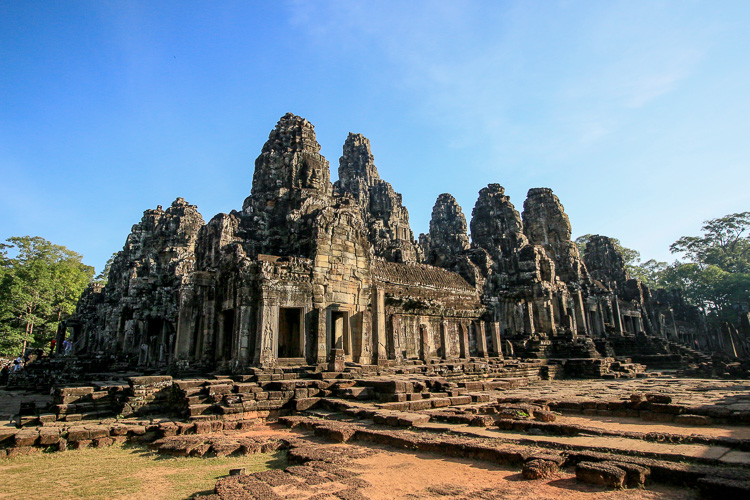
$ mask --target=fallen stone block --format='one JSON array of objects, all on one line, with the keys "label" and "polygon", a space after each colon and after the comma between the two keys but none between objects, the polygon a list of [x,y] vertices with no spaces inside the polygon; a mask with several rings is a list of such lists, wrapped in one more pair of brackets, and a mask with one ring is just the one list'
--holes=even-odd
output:
[{"label": "fallen stone block", "polygon": [[652,403],[663,404],[672,404],[672,399],[669,395],[650,393],[645,395],[646,400]]},{"label": "fallen stone block", "polygon": [[21,430],[15,434],[15,447],[19,447],[34,446],[39,438],[40,436],[39,431],[30,429],[26,430]]},{"label": "fallen stone block", "polygon": [[43,446],[55,445],[59,443],[61,438],[60,435],[60,428],[41,428],[39,432],[39,444]]},{"label": "fallen stone block", "polygon": [[576,480],[586,483],[602,485],[612,488],[622,488],[625,482],[626,472],[622,469],[616,466],[607,463],[589,462],[580,462],[576,467]]},{"label": "fallen stone block", "polygon": [[74,442],[86,440],[90,440],[90,431],[86,428],[82,426],[75,426],[69,428],[67,434],[67,440],[70,442]]},{"label": "fallen stone block", "polygon": [[533,410],[533,416],[535,420],[543,422],[553,422],[556,420],[556,416],[553,412],[541,410]]},{"label": "fallen stone block", "polygon": [[404,427],[411,427],[415,425],[429,422],[430,416],[426,414],[407,414],[398,416],[398,425]]},{"label": "fallen stone block", "polygon": [[537,459],[526,461],[522,469],[522,476],[528,480],[543,479],[551,477],[559,472],[559,468],[558,464],[552,461]]},{"label": "fallen stone block", "polygon": [[108,447],[106,446],[111,446],[115,441],[113,438],[109,437],[98,437],[100,438],[93,439],[93,446],[97,448]]},{"label": "fallen stone block", "polygon": [[611,461],[613,462],[604,462],[613,465],[625,471],[626,475],[625,484],[629,487],[634,488],[639,487],[643,487],[650,473],[650,469],[641,465],[625,462]]},{"label": "fallen stone block", "polygon": [[331,423],[326,422],[319,424],[314,427],[315,434],[328,439],[339,442],[346,442],[357,432],[355,427],[344,424],[331,422]]},{"label": "fallen stone block", "polygon": [[489,415],[477,415],[471,419],[470,424],[471,426],[482,427],[489,427],[495,425],[495,420],[493,416]]}]

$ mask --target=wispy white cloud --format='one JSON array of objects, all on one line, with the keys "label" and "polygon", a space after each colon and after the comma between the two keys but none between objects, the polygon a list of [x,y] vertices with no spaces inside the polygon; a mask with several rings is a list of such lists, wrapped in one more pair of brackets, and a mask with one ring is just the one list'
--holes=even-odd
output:
[{"label": "wispy white cloud", "polygon": [[[680,82],[691,75],[704,53],[702,37],[683,26],[672,26],[658,9],[647,4],[615,3],[609,8],[581,9],[579,4],[554,3],[494,4],[469,2],[389,3],[335,2],[324,5],[295,1],[290,22],[298,29],[307,30],[312,40],[330,47],[338,44],[354,58],[358,49],[385,61],[394,86],[415,94],[417,108],[432,120],[452,129],[454,146],[463,146],[492,137],[502,149],[504,139],[518,141],[521,137],[539,134],[551,141],[550,130],[566,144],[586,146],[605,137],[618,126],[619,117],[643,107],[674,90]],[[572,122],[580,126],[568,128]]]}]

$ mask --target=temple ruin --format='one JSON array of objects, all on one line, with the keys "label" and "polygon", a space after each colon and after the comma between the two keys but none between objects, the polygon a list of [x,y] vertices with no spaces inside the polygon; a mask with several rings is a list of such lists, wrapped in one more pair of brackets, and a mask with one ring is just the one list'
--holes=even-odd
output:
[{"label": "temple ruin", "polygon": [[594,236],[582,256],[571,238],[571,225],[560,201],[547,187],[530,189],[520,214],[498,183],[481,189],[469,223],[451,194],[438,195],[428,233],[415,238],[400,194],[378,174],[367,137],[351,133],[345,141],[335,184],[330,181],[329,163],[321,154],[312,123],[287,113],[271,132],[255,164],[251,193],[238,211],[215,215],[207,224],[195,206],[178,197],[168,208],[147,209],[114,259],[106,286],[90,288],[82,297],[76,315],[64,323],[78,355],[105,355],[131,367],[212,370],[240,373],[249,367],[306,366],[342,370],[346,363],[390,367],[508,356],[547,359],[596,358],[617,355],[648,361],[670,353],[670,342],[693,346],[707,337],[701,315],[674,293],[655,292],[629,276],[611,238]]},{"label": "temple ruin", "polygon": [[[368,139],[351,133],[345,143],[334,184],[310,122],[288,113],[278,122],[256,161],[251,192],[239,210],[204,221],[197,208],[179,197],[170,207],[147,210],[114,258],[106,285],[91,285],[81,298],[75,315],[61,323],[55,355],[35,360],[9,376],[3,409],[13,406],[12,425],[0,425],[0,458],[130,443],[167,457],[222,457],[277,453],[280,469],[248,473],[236,467],[194,498],[217,499],[485,498],[601,494],[604,488],[655,488],[646,495],[672,492],[675,498],[745,498],[750,490],[750,397],[746,380],[749,376],[750,313],[738,325],[710,332],[702,311],[686,303],[678,291],[652,290],[630,275],[613,239],[592,235],[581,252],[571,238],[571,224],[558,197],[548,188],[530,189],[520,214],[498,183],[481,189],[469,221],[451,194],[438,195],[427,232],[415,239],[401,196],[378,173]],[[59,351],[65,336],[73,341],[74,353]]]}]

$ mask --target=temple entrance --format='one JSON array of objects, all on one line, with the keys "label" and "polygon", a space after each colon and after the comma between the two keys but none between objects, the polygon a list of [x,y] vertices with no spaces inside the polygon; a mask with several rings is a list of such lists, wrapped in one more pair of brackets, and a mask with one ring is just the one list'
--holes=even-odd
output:
[{"label": "temple entrance", "polygon": [[277,358],[299,358],[303,356],[303,339],[302,334],[303,316],[303,312],[302,308],[287,308],[281,307],[279,311],[278,344]]},{"label": "temple entrance", "polygon": [[352,352],[351,347],[351,341],[349,333],[349,313],[346,311],[331,311],[331,337],[333,347],[337,349],[343,349],[347,360],[351,360],[351,356]]},{"label": "temple entrance", "polygon": [[146,325],[146,338],[140,347],[140,351],[139,364],[144,365],[153,366],[162,361],[165,352],[164,339],[164,320],[160,318],[148,318]]}]

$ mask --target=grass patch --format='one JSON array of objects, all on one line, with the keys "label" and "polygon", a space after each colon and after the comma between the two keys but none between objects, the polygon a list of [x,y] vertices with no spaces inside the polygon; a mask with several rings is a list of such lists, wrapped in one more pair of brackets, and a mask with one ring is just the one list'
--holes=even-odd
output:
[{"label": "grass patch", "polygon": [[188,498],[196,494],[211,492],[217,479],[228,474],[230,468],[246,467],[248,473],[286,466],[286,453],[260,454],[234,457],[208,458],[167,457],[136,445],[116,445],[102,449],[87,449],[27,456],[0,460],[0,476],[4,477],[0,498],[45,498],[66,499],[71,498],[108,499],[125,497],[132,498],[167,499]]}]

